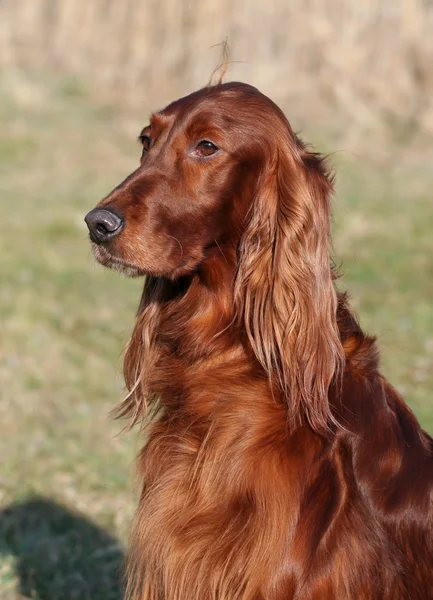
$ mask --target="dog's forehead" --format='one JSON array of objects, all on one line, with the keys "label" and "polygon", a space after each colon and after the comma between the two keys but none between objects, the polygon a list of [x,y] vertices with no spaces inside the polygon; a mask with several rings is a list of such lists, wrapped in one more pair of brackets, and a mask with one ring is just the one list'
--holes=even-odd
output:
[{"label": "dog's forehead", "polygon": [[160,112],[156,114],[163,119],[167,125],[181,121],[186,124],[198,119],[203,120],[209,117],[217,118],[225,112],[224,109],[226,103],[226,99],[222,97],[222,94],[213,91],[210,93],[205,89],[194,93],[173,102]]},{"label": "dog's forehead", "polygon": [[236,82],[229,82],[229,83],[206,87],[191,93],[172,102],[156,114],[166,118],[187,117],[192,113],[197,113],[204,109],[208,108],[217,113],[223,113],[236,107],[241,108],[246,104],[250,106],[254,105],[259,106],[269,101],[269,99],[255,88],[247,84]]},{"label": "dog's forehead", "polygon": [[230,129],[242,127],[242,122],[250,126],[255,114],[260,115],[265,107],[270,100],[255,88],[246,84],[235,82],[201,89],[171,103],[165,108],[155,113],[151,118],[152,131],[166,129],[179,129],[188,130],[200,128],[213,127],[220,129]]},{"label": "dog's forehead", "polygon": [[229,110],[228,112],[222,105],[209,97],[197,96],[195,100],[188,97],[188,101],[183,98],[171,104],[165,109],[153,114],[150,119],[150,125],[153,136],[157,137],[163,132],[179,133],[184,132],[188,135],[196,135],[198,131],[205,131],[211,129],[228,129],[235,121]]}]

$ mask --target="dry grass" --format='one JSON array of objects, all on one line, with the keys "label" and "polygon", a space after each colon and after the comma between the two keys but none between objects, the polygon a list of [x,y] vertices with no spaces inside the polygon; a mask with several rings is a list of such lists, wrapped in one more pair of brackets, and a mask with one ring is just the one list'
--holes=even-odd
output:
[{"label": "dry grass", "polygon": [[220,49],[211,47],[228,38],[233,62],[230,76],[255,84],[289,112],[299,128],[312,122],[316,128],[324,123],[341,139],[346,139],[349,131],[351,145],[358,138],[407,143],[420,133],[433,133],[433,40],[433,4],[419,0],[269,0],[208,0],[198,3],[174,0],[127,0],[120,2],[113,0],[5,0],[0,7],[0,64],[22,68],[49,69],[85,76],[99,88],[101,94],[121,97],[122,101],[140,107],[151,99],[163,105],[173,98],[205,84],[218,59]]}]

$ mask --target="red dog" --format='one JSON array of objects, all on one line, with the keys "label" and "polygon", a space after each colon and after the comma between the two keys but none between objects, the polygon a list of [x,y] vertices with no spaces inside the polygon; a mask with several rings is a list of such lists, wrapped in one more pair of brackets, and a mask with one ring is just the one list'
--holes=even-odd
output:
[{"label": "red dog", "polygon": [[152,116],[150,125],[140,134],[143,150],[140,166],[86,217],[97,260],[130,276],[147,275],[136,324],[125,358],[125,379],[130,393],[118,411],[136,421],[144,418],[148,409],[155,415],[146,446],[140,453],[138,467],[144,483],[133,532],[128,574],[129,597],[138,600],[424,600],[433,599],[433,443],[399,395],[380,374],[375,340],[364,335],[344,295],[336,292],[329,254],[329,198],[333,186],[322,157],[312,152],[296,137],[279,107],[253,87],[237,82],[210,86],[177,101]]}]

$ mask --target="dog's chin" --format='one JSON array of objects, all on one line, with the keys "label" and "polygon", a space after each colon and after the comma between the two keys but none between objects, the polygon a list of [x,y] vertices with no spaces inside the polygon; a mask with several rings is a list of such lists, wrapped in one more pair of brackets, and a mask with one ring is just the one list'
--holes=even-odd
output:
[{"label": "dog's chin", "polygon": [[147,273],[144,270],[121,259],[112,255],[102,246],[92,244],[93,252],[95,258],[99,263],[108,268],[118,271],[124,276],[133,278],[143,276]]},{"label": "dog's chin", "polygon": [[203,252],[197,252],[196,256],[192,256],[183,260],[178,264],[166,271],[153,270],[146,270],[141,267],[130,263],[112,254],[106,247],[92,243],[92,248],[95,259],[102,265],[106,267],[117,271],[125,276],[133,278],[143,276],[147,276],[162,277],[174,281],[185,276],[190,275],[198,270],[203,261]]}]

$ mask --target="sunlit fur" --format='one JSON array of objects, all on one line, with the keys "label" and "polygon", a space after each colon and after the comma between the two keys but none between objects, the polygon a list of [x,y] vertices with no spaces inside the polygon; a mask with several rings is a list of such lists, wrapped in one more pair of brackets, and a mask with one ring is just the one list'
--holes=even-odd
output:
[{"label": "sunlit fur", "polygon": [[[137,170],[99,204],[122,215],[126,224],[121,234],[95,252],[99,261],[133,275],[147,273],[135,327],[125,355],[124,374],[129,393],[117,411],[137,423],[153,415],[137,464],[143,487],[132,530],[128,572],[128,597],[134,600],[421,600],[433,598],[433,542],[432,521],[433,443],[398,394],[379,373],[375,340],[363,334],[345,296],[336,292],[329,254],[329,202],[333,184],[323,160],[297,139],[279,108],[254,88],[238,82],[207,87],[169,106],[152,118],[152,146]],[[213,157],[194,159],[190,150],[201,139],[211,139],[220,149]]]}]

